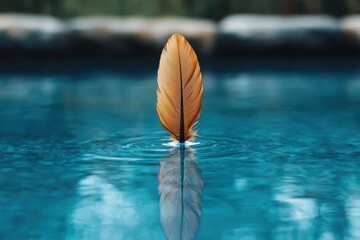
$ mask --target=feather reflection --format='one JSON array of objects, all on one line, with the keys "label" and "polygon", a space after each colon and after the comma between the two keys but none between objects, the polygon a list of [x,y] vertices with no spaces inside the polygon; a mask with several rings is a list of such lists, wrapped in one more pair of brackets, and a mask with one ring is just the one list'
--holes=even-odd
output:
[{"label": "feather reflection", "polygon": [[168,240],[187,240],[194,239],[198,229],[201,216],[202,195],[203,187],[203,180],[195,157],[191,148],[180,147],[182,148],[173,149],[169,155],[160,162],[160,171],[158,177],[159,181],[160,211],[161,224]]}]

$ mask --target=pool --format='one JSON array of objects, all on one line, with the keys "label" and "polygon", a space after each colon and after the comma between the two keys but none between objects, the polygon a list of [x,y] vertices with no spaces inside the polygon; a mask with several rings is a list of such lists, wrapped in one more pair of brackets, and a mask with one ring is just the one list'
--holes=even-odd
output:
[{"label": "pool", "polygon": [[198,126],[199,135],[191,145],[182,150],[172,145],[167,133],[160,125],[155,108],[157,61],[99,64],[89,62],[63,63],[1,63],[0,79],[0,239],[157,239],[193,239],[267,239],[360,239],[360,64],[352,60],[277,60],[267,60],[203,62],[202,67],[204,83],[203,109]]}]

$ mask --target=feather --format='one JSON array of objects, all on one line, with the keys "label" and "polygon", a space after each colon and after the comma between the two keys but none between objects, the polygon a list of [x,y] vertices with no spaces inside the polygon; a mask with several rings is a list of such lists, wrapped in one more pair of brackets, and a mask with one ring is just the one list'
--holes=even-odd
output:
[{"label": "feather", "polygon": [[203,181],[197,162],[191,150],[181,147],[176,149],[172,152],[160,162],[160,169],[158,177],[159,181],[160,209],[160,218],[162,227],[168,240],[190,240],[195,238],[199,225],[202,211],[201,208],[202,203]]},{"label": "feather", "polygon": [[182,143],[193,138],[196,134],[194,127],[200,115],[202,100],[203,87],[200,69],[196,54],[186,39],[182,36],[178,34],[174,34],[167,42],[162,52],[159,65],[158,74],[157,104],[156,108],[162,125],[170,134],[172,138]]}]

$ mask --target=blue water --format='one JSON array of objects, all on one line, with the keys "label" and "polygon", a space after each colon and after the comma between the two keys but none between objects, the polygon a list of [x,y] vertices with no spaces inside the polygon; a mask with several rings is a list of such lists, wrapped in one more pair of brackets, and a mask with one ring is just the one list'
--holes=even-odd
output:
[{"label": "blue water", "polygon": [[150,65],[139,71],[144,64],[121,68],[74,66],[65,71],[60,65],[49,67],[37,64],[18,70],[16,65],[7,65],[0,72],[0,239],[9,240],[36,239],[147,239],[201,239],[247,240],[254,239],[292,239],[351,240],[360,239],[360,66],[323,62],[312,65],[300,61],[289,66],[286,61],[273,67],[255,62],[244,66],[240,63],[203,65],[204,86],[203,107],[198,127],[199,135],[193,144],[182,150],[171,145],[168,135],[159,123],[155,109],[156,65]]}]

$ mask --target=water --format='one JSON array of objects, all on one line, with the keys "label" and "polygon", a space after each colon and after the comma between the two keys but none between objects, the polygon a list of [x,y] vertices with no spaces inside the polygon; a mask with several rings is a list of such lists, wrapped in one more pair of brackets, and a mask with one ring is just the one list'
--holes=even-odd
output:
[{"label": "water", "polygon": [[134,68],[147,65],[140,64],[127,68],[96,67],[83,65],[64,70],[57,65],[41,68],[41,63],[28,67],[4,64],[0,76],[0,239],[12,240],[29,239],[166,239],[166,235],[176,239],[190,239],[196,234],[197,239],[291,239],[352,240],[360,238],[360,64],[350,63],[324,62],[309,64],[303,62],[272,64],[253,63],[243,65],[235,62],[221,65],[205,63],[203,68],[204,86],[203,111],[198,125],[199,135],[194,144],[182,150],[171,145],[168,136],[159,123],[155,109],[156,65],[150,64],[143,73]]}]

